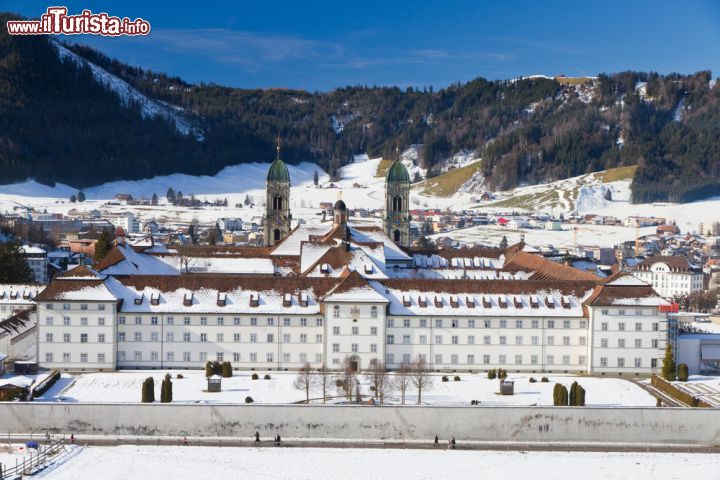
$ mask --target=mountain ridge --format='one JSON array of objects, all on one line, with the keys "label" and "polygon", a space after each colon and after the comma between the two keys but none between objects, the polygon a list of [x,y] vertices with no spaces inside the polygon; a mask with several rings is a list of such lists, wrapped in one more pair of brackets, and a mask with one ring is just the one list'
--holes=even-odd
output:
[{"label": "mountain ridge", "polygon": [[[524,184],[544,183],[610,168],[639,165],[632,184],[633,201],[690,201],[720,193],[720,122],[720,90],[707,71],[689,75],[628,72],[575,79],[535,77],[496,82],[481,78],[435,91],[389,87],[347,87],[320,94],[288,89],[259,90],[239,89],[209,84],[189,84],[176,77],[129,66],[88,47],[77,45],[53,46],[54,40],[38,37],[13,37],[0,33],[0,113],[5,119],[0,137],[0,164],[8,184],[32,177],[43,183],[63,182],[80,188],[109,181],[138,179],[173,173],[212,175],[229,165],[270,161],[274,155],[273,141],[278,134],[283,140],[282,158],[292,164],[311,160],[333,176],[357,154],[395,158],[395,149],[418,145],[416,182],[445,173],[454,153],[472,151],[480,162],[477,177],[488,190],[501,190]],[[156,104],[178,112],[194,135],[185,135],[173,117],[145,115],[143,102],[124,99],[96,77],[98,68]],[[62,48],[81,58],[83,63],[61,58]]]}]

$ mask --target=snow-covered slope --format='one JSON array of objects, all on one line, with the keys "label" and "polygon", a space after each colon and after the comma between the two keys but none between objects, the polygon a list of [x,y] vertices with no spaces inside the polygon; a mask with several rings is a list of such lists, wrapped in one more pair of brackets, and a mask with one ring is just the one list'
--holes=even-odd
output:
[{"label": "snow-covered slope", "polygon": [[204,140],[203,132],[196,126],[183,109],[158,100],[154,100],[147,97],[123,80],[113,75],[102,68],[82,58],[66,48],[58,42],[53,42],[61,59],[71,61],[78,65],[87,66],[91,71],[95,80],[106,88],[116,93],[125,106],[134,103],[140,105],[143,116],[148,117],[161,117],[173,123],[178,131],[184,135],[193,135],[199,142]]}]

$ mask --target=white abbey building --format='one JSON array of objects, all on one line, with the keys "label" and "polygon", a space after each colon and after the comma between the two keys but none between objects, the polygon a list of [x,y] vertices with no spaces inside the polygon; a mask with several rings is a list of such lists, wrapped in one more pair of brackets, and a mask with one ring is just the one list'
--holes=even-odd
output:
[{"label": "white abbey building", "polygon": [[701,268],[692,266],[685,257],[665,256],[649,257],[633,269],[633,273],[636,277],[653,286],[656,292],[666,298],[682,297],[703,289],[704,277]]},{"label": "white abbey building", "polygon": [[[231,361],[234,368],[266,370],[298,369],[307,361],[314,367],[339,368],[347,356],[361,369],[378,360],[391,369],[421,358],[435,371],[480,371],[500,367],[511,371],[646,375],[658,371],[667,336],[667,325],[659,307],[667,303],[646,283],[625,274],[603,279],[526,252],[523,243],[505,249],[485,248],[421,251],[408,249],[406,185],[399,161],[390,170],[393,176],[388,201],[390,208],[382,228],[348,224],[346,204],[338,200],[332,222],[300,226],[286,232],[287,210],[284,164],[278,159],[273,163],[271,185],[276,201],[268,205],[270,245],[254,248],[207,246],[180,252],[159,246],[132,247],[119,237],[116,246],[92,269],[85,265],[60,275],[36,298],[39,361],[42,367],[72,370],[110,370],[126,368],[202,368],[207,361]],[[202,273],[189,273],[195,261],[206,266]]]}]

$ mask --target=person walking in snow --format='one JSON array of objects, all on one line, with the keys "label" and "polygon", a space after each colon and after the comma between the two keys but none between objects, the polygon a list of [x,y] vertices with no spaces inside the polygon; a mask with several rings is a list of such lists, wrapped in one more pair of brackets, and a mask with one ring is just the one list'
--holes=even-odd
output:
[{"label": "person walking in snow", "polygon": [[437,433],[434,438],[434,447],[439,447],[439,439]]},{"label": "person walking in snow", "polygon": [[260,442],[260,436],[258,431],[256,431],[255,436],[255,442],[258,443]]},{"label": "person walking in snow", "polygon": [[186,436],[184,436],[182,441],[184,446],[188,446],[188,441]]},{"label": "person walking in snow", "polygon": [[451,447],[454,451],[456,448],[456,441],[454,436],[452,436],[451,439]]},{"label": "person walking in snow", "polygon": [[73,444],[74,444],[75,440],[74,434],[71,434],[70,439],[70,443]]}]

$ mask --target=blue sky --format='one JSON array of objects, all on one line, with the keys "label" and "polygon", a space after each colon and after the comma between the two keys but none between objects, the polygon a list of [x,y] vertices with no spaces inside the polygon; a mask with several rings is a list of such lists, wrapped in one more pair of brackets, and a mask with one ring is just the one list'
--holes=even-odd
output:
[{"label": "blue sky", "polygon": [[1,0],[0,9],[36,18],[50,5],[66,5],[73,14],[83,9],[148,20],[154,29],[147,38],[106,38],[86,36],[79,39],[122,61],[179,76],[190,82],[209,82],[246,88],[280,87],[322,91],[345,85],[443,86],[481,76],[495,80],[535,74],[591,75],[626,70],[690,73],[708,68],[720,76],[720,2],[711,0],[655,1],[623,0],[527,1],[430,1],[274,1],[252,2],[127,0],[120,2],[94,0],[41,3],[34,0]]}]

